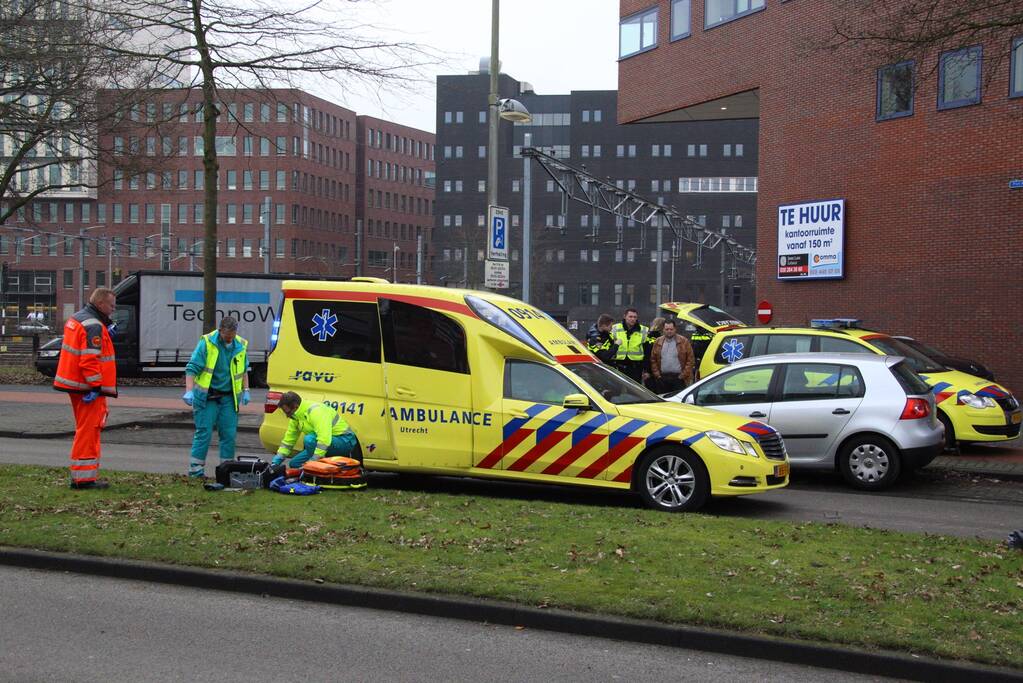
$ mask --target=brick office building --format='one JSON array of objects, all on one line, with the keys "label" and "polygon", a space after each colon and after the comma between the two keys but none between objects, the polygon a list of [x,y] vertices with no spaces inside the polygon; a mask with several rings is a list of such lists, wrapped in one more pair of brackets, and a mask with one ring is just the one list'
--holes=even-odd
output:
[{"label": "brick office building", "polygon": [[356,196],[358,204],[358,218],[362,226],[364,263],[361,270],[362,274],[383,277],[396,282],[430,282],[430,246],[433,226],[434,178],[434,135],[369,116],[359,116],[357,120],[358,130],[358,175]]},{"label": "brick office building", "polygon": [[[1010,189],[1010,180],[1023,177],[1023,137],[1019,136],[1023,97],[1023,49],[1020,42],[957,45],[930,63],[874,64],[854,48],[834,53],[812,48],[830,37],[843,3],[820,0],[743,0],[621,0],[623,53],[619,68],[619,120],[624,123],[754,116],[759,118],[758,297],[773,304],[776,324],[805,324],[814,317],[851,316],[885,332],[915,335],[952,353],[985,361],[1010,388],[1023,390],[1023,361],[1016,350],[1023,336],[1013,308],[1023,296],[1023,275],[1018,237],[1023,206],[1023,190]],[[778,208],[787,204],[838,198],[846,200],[843,280],[778,281]]]},{"label": "brick office building", "polygon": [[[556,95],[538,95],[530,85],[502,73],[499,83],[501,97],[517,98],[533,115],[532,124],[499,123],[499,204],[510,210],[510,297],[522,296],[522,225],[524,164],[519,152],[529,132],[532,145],[617,186],[678,209],[711,228],[728,232],[740,242],[753,245],[755,218],[756,126],[754,121],[671,123],[621,127],[615,119],[618,94],[614,91],[577,91]],[[733,273],[729,260],[721,270],[721,248],[699,254],[693,244],[673,242],[670,231],[664,230],[661,254],[662,292],[656,292],[657,229],[631,221],[623,221],[574,200],[564,204],[556,182],[534,162],[532,168],[531,301],[581,335],[602,311],[619,316],[627,305],[637,307],[646,323],[656,315],[658,303],[673,299],[722,304],[740,316],[751,316],[754,302],[750,280]],[[437,197],[434,270],[438,281],[453,286],[483,287],[488,131],[486,107],[490,73],[481,72],[437,77]],[[677,193],[680,182],[688,189],[707,176],[750,179],[750,190]]]},{"label": "brick office building", "polygon": [[[157,91],[150,102],[135,109],[101,147],[113,150],[113,160],[98,167],[101,186],[96,190],[65,196],[47,196],[31,204],[6,226],[26,228],[36,233],[0,229],[0,260],[9,263],[5,295],[9,316],[21,320],[31,311],[42,313],[53,328],[58,325],[77,307],[80,283],[87,289],[116,282],[120,274],[139,269],[202,270],[204,178],[202,160],[203,113],[196,93],[183,98],[179,91]],[[218,218],[218,272],[264,272],[263,215],[266,197],[270,208],[269,268],[271,272],[340,276],[378,274],[361,267],[368,261],[365,247],[359,264],[357,230],[364,212],[356,190],[362,175],[357,148],[358,123],[356,113],[298,90],[221,90],[222,112],[217,124],[219,175]],[[424,180],[414,191],[432,206],[432,191]],[[78,231],[84,230],[85,266],[80,275]],[[433,140],[429,133],[405,129],[408,139]],[[399,269],[399,278],[414,281],[414,271],[408,276]]]}]

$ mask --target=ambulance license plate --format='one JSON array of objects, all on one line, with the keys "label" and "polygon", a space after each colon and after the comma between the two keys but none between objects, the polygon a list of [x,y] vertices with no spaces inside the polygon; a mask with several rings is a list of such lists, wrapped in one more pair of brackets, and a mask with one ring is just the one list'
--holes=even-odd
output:
[{"label": "ambulance license plate", "polygon": [[1020,412],[1017,412],[1012,414],[1011,420],[1012,424],[1020,424],[1023,416]]},{"label": "ambulance license plate", "polygon": [[774,466],[774,476],[779,477],[787,477],[789,474],[790,467],[789,463],[785,463]]}]

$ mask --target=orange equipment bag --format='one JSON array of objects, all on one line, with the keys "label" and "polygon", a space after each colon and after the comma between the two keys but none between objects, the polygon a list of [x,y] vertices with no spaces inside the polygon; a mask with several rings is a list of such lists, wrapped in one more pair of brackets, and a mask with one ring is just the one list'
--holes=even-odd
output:
[{"label": "orange equipment bag", "polygon": [[330,456],[306,462],[303,466],[300,480],[304,483],[320,486],[326,489],[353,489],[362,488],[367,485],[361,463],[357,460],[342,456]]}]

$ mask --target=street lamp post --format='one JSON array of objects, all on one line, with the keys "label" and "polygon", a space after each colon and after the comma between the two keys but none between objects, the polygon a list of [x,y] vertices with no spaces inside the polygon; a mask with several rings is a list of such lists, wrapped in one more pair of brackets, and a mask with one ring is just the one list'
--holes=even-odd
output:
[{"label": "street lamp post", "polygon": [[[488,166],[487,185],[487,195],[488,207],[486,212],[488,224],[485,229],[489,231],[490,207],[498,205],[498,133],[499,118],[520,123],[527,123],[532,119],[527,109],[517,99],[499,99],[499,77],[500,73],[499,50],[499,0],[492,0],[491,52],[489,68],[489,78],[488,115],[489,135],[487,153]],[[466,253],[464,265],[467,280],[468,253]]]}]

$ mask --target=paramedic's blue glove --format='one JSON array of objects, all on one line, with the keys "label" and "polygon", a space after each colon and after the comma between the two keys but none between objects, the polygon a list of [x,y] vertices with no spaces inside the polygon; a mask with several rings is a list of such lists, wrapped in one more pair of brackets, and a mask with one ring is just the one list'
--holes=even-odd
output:
[{"label": "paramedic's blue glove", "polygon": [[189,390],[183,394],[182,399],[186,405],[191,406],[193,405],[193,391]]},{"label": "paramedic's blue glove", "polygon": [[280,466],[284,461],[284,457],[280,456],[281,455],[277,455],[273,457],[271,462],[271,466],[276,467]]},{"label": "paramedic's blue glove", "polygon": [[250,391],[246,388],[242,393],[240,400],[241,406],[245,406],[249,404],[251,400]]},{"label": "paramedic's blue glove", "polygon": [[95,400],[99,396],[99,392],[95,390],[91,390],[83,395],[82,398],[83,403],[89,404]]}]

